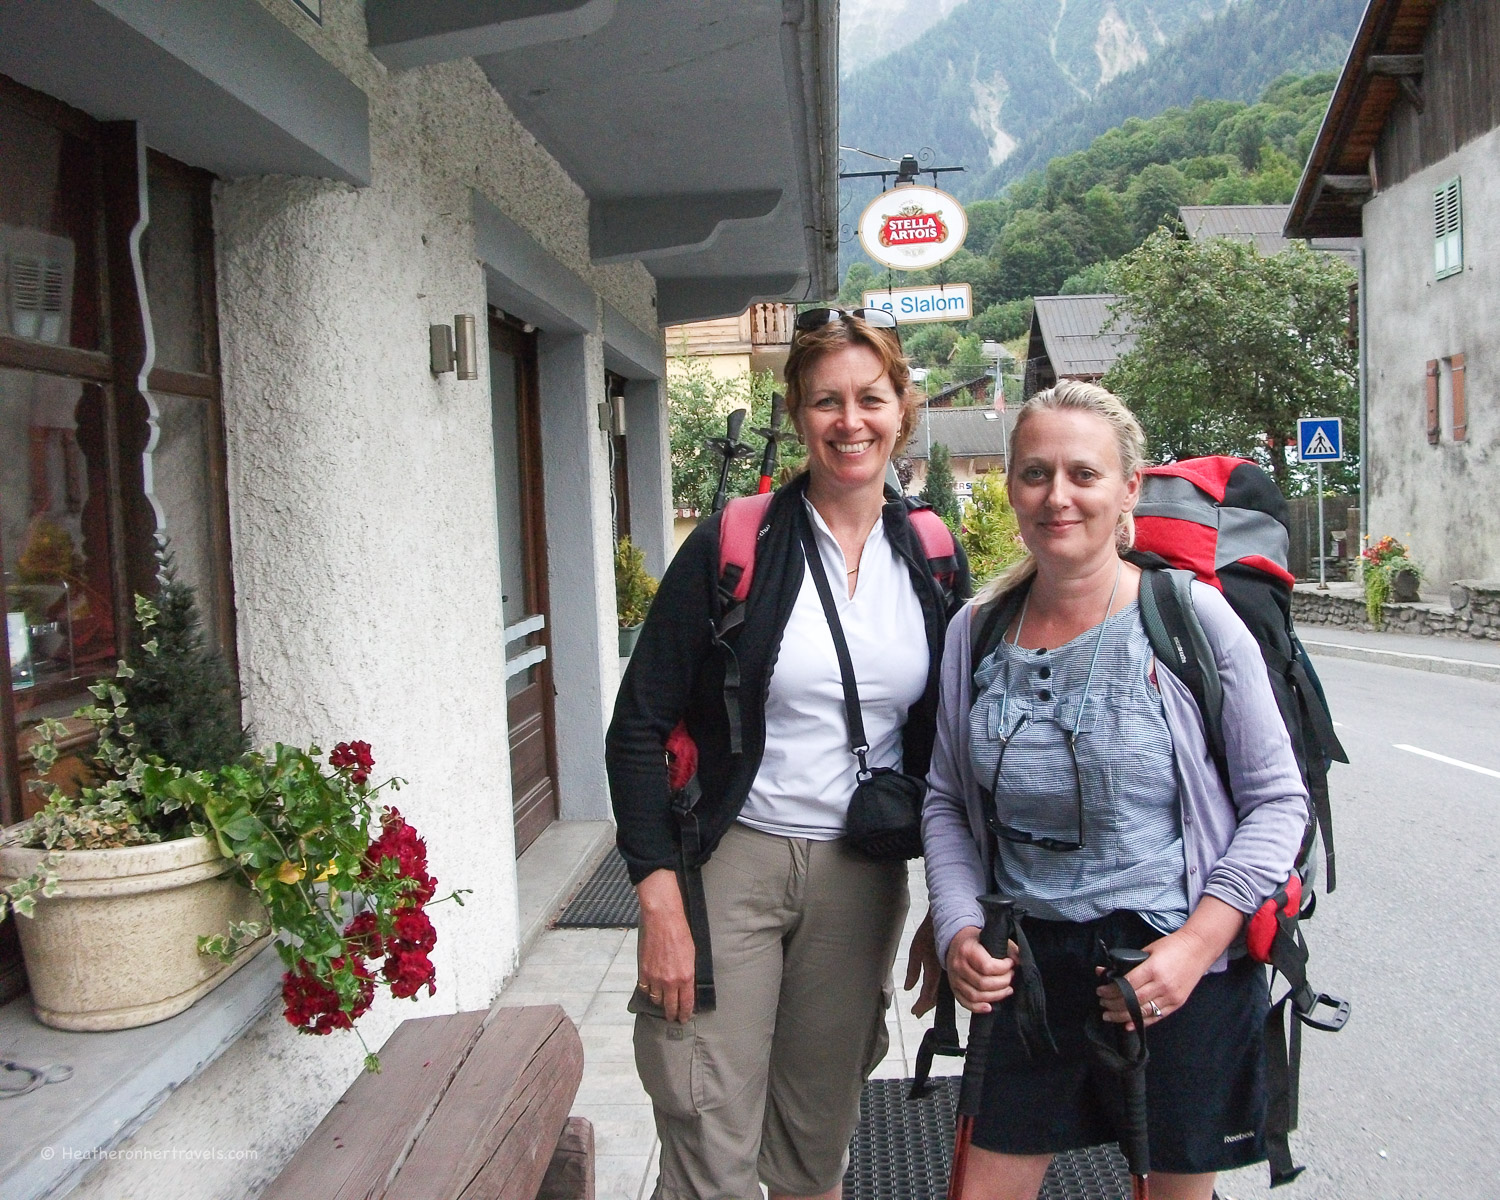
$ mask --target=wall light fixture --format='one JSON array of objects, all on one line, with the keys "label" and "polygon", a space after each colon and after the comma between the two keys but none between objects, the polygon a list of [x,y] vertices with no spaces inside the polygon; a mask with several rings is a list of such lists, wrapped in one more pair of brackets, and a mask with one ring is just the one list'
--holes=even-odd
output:
[{"label": "wall light fixture", "polygon": [[474,380],[478,378],[476,320],[472,314],[456,314],[452,326],[434,324],[429,327],[430,351],[430,370],[435,376],[455,370],[458,380]]}]

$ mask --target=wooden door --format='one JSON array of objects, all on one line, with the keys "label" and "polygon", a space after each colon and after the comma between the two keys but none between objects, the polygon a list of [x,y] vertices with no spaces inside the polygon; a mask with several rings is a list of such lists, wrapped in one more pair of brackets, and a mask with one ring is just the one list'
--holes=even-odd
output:
[{"label": "wooden door", "polygon": [[535,337],[492,315],[489,327],[493,430],[505,648],[513,810],[517,853],[523,852],[558,815],[544,492],[541,457],[541,427]]}]

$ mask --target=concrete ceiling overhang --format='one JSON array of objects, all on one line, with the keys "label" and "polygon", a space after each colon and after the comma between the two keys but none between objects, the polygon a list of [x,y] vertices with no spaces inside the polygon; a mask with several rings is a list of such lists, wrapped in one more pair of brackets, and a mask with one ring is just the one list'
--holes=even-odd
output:
[{"label": "concrete ceiling overhang", "polygon": [[600,263],[641,259],[658,282],[658,319],[664,324],[735,314],[757,300],[823,298],[837,291],[837,0],[431,0],[419,6],[403,0],[366,0],[372,51],[394,68],[472,55],[520,121],[564,167],[590,198],[591,256]]},{"label": "concrete ceiling overhang", "polygon": [[102,120],[137,120],[144,128],[148,145],[225,177],[281,173],[332,178],[362,186],[370,182],[368,107],[365,94],[255,0],[3,0],[0,4],[0,72]]}]

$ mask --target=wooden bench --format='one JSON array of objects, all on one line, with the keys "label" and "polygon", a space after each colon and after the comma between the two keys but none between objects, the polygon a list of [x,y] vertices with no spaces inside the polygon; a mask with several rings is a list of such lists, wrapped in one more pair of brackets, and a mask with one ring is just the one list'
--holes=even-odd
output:
[{"label": "wooden bench", "polygon": [[409,1020],[400,1025],[380,1051],[381,1073],[360,1075],[263,1195],[266,1200],[594,1200],[593,1133],[587,1120],[567,1116],[582,1076],[583,1048],[575,1026],[557,1005],[459,1013]]}]

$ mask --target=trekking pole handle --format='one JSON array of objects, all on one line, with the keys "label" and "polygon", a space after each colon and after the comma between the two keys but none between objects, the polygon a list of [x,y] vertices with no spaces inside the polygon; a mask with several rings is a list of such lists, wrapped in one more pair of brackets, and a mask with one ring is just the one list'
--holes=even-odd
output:
[{"label": "trekking pole handle", "polygon": [[1113,981],[1117,980],[1148,960],[1149,956],[1145,951],[1131,948],[1115,948],[1108,951],[1109,966],[1106,971],[1106,977]]},{"label": "trekking pole handle", "polygon": [[995,893],[978,896],[978,901],[984,913],[984,922],[978,939],[982,948],[994,958],[1001,959],[1008,957],[1010,934],[1014,921],[1015,901]]}]

